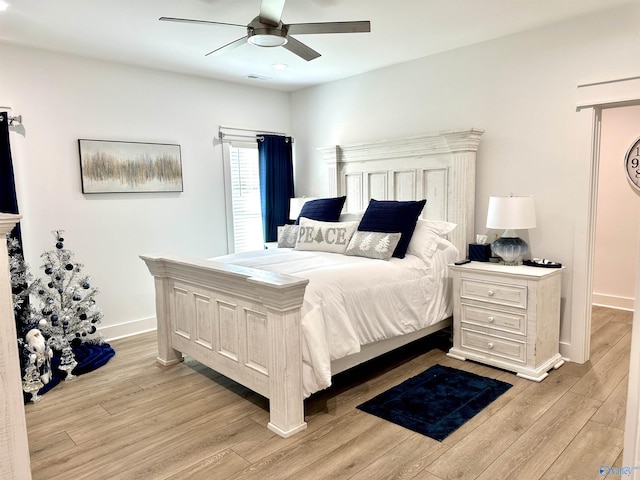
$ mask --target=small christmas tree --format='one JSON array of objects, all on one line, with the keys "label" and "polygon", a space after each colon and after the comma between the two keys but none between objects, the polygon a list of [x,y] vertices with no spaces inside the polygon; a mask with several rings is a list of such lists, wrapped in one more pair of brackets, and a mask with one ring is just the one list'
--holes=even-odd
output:
[{"label": "small christmas tree", "polygon": [[38,323],[42,332],[48,340],[48,344],[56,351],[61,352],[59,369],[66,371],[66,380],[75,377],[72,373],[77,364],[72,346],[87,343],[103,344],[103,340],[96,327],[104,314],[96,305],[95,296],[99,291],[90,284],[90,277],[82,273],[83,264],[74,260],[74,253],[64,248],[63,230],[52,231],[56,241],[54,250],[47,251],[40,256],[44,261],[42,268],[49,281],[38,279],[32,286],[32,290],[40,300],[41,308],[36,314],[39,319]]},{"label": "small christmas tree", "polygon": [[39,399],[38,393],[45,393],[60,381],[60,372],[64,372],[67,380],[96,369],[105,364],[115,353],[96,330],[103,314],[94,301],[98,291],[90,285],[91,278],[82,273],[83,265],[75,260],[72,252],[64,248],[63,230],[52,231],[55,239],[55,248],[42,254],[43,268],[47,280],[33,278],[23,258],[19,242],[10,237],[8,241],[10,272],[18,340],[20,348],[24,392],[30,395],[33,402]]}]

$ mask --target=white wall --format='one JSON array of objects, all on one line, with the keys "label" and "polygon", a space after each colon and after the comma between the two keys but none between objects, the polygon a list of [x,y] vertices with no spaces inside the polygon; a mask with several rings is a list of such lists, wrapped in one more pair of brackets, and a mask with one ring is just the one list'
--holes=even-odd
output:
[{"label": "white wall", "polygon": [[[207,257],[227,253],[221,146],[215,141],[219,125],[289,132],[290,95],[286,93],[104,62],[0,44],[0,105],[11,106],[13,115],[22,114],[24,126],[12,129],[10,135],[22,223],[26,259],[36,273],[40,273],[40,253],[53,247],[52,229],[66,230],[66,245],[85,266],[84,271],[93,276],[93,284],[102,290],[96,300],[105,314],[100,330],[109,338],[155,327],[155,309],[152,277],[138,256],[143,253],[166,252]],[[181,144],[184,186],[184,193],[105,194],[82,195],[77,142],[78,138]]]},{"label": "white wall", "polygon": [[[138,254],[159,251],[177,252],[210,257],[226,251],[221,151],[214,139],[218,124],[290,132],[296,137],[296,195],[324,195],[327,175],[316,147],[419,134],[432,131],[473,127],[486,129],[478,157],[476,230],[483,233],[489,196],[512,193],[535,196],[539,227],[528,233],[532,254],[560,261],[567,266],[563,276],[562,343],[571,344],[571,312],[572,268],[576,206],[585,200],[588,186],[571,181],[588,166],[577,156],[576,86],[582,83],[638,75],[640,66],[636,50],[640,40],[640,6],[629,6],[522,34],[507,37],[289,94],[0,44],[0,105],[8,105],[24,117],[24,129],[11,132],[27,259],[37,270],[40,252],[53,247],[49,230],[66,229],[67,246],[75,252],[102,291],[97,300],[106,313],[102,328],[114,336],[150,326],[154,312],[152,282]],[[77,138],[178,143],[182,146],[185,192],[180,194],[134,194],[82,195],[77,152]]]},{"label": "white wall", "polygon": [[640,204],[637,200],[637,196],[629,186],[623,166],[623,159],[629,147],[640,135],[640,106],[605,109],[602,113],[602,128],[600,150],[600,165],[599,169],[595,257],[594,266],[593,303],[618,308],[633,309],[638,254],[637,247],[640,237]]},{"label": "white wall", "polygon": [[567,345],[571,344],[571,311],[572,269],[576,204],[587,200],[588,185],[574,183],[575,172],[589,168],[577,154],[576,88],[578,84],[640,74],[637,46],[640,42],[640,7],[635,5],[577,19],[538,30],[498,39],[297,92],[292,95],[292,124],[297,141],[296,194],[322,195],[326,188],[326,174],[315,147],[413,135],[433,131],[474,127],[486,129],[479,148],[476,190],[476,231],[483,234],[489,196],[509,194],[534,195],[539,226],[528,233],[532,256],[549,258],[564,263],[561,338],[563,355],[568,355]]}]

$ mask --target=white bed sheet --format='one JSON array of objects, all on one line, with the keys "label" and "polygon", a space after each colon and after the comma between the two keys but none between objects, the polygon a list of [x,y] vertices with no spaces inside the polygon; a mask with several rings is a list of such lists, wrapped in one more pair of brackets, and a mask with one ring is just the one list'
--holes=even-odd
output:
[{"label": "white bed sheet", "polygon": [[361,345],[416,331],[452,315],[451,291],[447,278],[447,264],[457,261],[458,251],[449,242],[443,242],[429,262],[409,254],[403,259],[392,258],[388,261],[317,251],[299,251],[289,248],[281,248],[239,253],[210,259],[219,262],[236,264],[309,279],[302,309],[303,355],[303,385],[305,397],[331,385],[331,361],[359,352]]}]

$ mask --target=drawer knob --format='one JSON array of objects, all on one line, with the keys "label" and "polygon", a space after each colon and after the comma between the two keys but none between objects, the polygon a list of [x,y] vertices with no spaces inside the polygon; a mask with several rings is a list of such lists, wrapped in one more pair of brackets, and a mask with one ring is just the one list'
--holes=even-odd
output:
[{"label": "drawer knob", "polygon": [[488,347],[490,350],[494,348],[494,344],[490,342],[488,343]]},{"label": "drawer knob", "polygon": [[493,290],[489,290],[487,293],[488,296],[491,297],[494,295],[494,291]]},{"label": "drawer knob", "polygon": [[489,316],[487,320],[488,320],[488,323],[493,323],[494,321],[494,317],[490,316]]}]

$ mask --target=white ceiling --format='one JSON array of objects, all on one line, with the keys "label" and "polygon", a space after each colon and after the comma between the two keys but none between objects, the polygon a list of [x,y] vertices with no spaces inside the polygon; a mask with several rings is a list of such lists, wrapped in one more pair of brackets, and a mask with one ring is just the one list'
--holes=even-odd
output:
[{"label": "white ceiling", "polygon": [[[259,12],[261,0],[0,0],[9,4],[8,10],[0,13],[0,41],[125,63],[289,91],[338,79],[514,33],[532,29],[573,17],[632,3],[638,0],[287,0],[282,17],[284,23],[296,23],[371,20],[371,33],[300,35],[296,38],[323,55],[308,63],[283,48],[262,48],[246,44],[224,55],[205,57],[205,53],[245,35],[247,31],[241,27],[159,22],[160,16],[179,17],[238,24],[248,24]],[[274,63],[286,63],[288,68],[282,71],[272,68]],[[256,75],[267,79],[250,80],[247,75]]]}]

